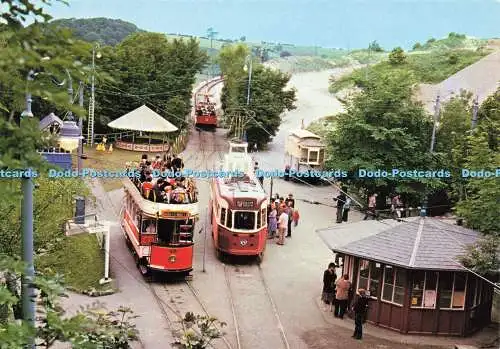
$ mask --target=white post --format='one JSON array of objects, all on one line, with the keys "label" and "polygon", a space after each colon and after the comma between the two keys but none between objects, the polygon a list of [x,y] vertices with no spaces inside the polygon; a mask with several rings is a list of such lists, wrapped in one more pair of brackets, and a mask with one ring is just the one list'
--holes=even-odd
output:
[{"label": "white post", "polygon": [[105,235],[105,247],[105,251],[104,278],[99,281],[100,284],[104,284],[110,282],[111,280],[109,277],[109,265],[110,245],[110,227],[111,226],[107,225]]}]

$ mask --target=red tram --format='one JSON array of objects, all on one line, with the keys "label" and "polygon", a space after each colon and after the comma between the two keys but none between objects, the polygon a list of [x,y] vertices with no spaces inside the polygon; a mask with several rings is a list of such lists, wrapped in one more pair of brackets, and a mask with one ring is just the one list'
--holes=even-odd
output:
[{"label": "red tram", "polygon": [[128,178],[123,182],[126,196],[122,210],[121,224],[127,243],[135,258],[138,268],[145,277],[152,271],[172,272],[189,274],[192,270],[194,244],[193,240],[195,223],[199,218],[197,200],[187,200],[183,203],[172,203],[154,202],[142,196],[137,186]]},{"label": "red tram", "polygon": [[248,144],[243,142],[231,142],[229,153],[225,155],[221,170],[228,171],[241,171],[245,173],[244,177],[214,178],[211,182],[211,199],[209,205],[212,209],[211,213],[212,233],[216,250],[220,258],[222,254],[235,255],[257,256],[261,259],[263,258],[267,239],[267,215],[268,197],[259,181],[255,176],[251,157],[247,153]]},{"label": "red tram", "polygon": [[217,128],[217,122],[216,103],[210,99],[211,96],[207,94],[197,94],[195,97],[195,127],[204,127]]}]

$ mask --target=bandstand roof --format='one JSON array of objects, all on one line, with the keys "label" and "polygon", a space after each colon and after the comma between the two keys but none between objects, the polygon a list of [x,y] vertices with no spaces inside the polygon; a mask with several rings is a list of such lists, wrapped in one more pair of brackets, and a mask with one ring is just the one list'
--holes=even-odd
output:
[{"label": "bandstand roof", "polygon": [[395,220],[373,221],[365,221],[343,225],[343,229],[329,228],[316,231],[332,251],[411,269],[436,270],[465,270],[458,262],[458,256],[465,254],[466,246],[476,242],[478,238],[478,233],[472,230],[446,222],[437,218],[425,217],[406,218],[404,222],[397,224]]},{"label": "bandstand roof", "polygon": [[148,132],[161,133],[176,132],[178,128],[145,105],[142,106],[132,111],[109,123],[108,122],[108,127],[116,129]]},{"label": "bandstand roof", "polygon": [[43,130],[49,127],[54,124],[58,124],[61,128],[63,124],[63,121],[57,116],[53,113],[50,113],[50,114],[43,118],[39,123],[39,129],[42,130]]}]

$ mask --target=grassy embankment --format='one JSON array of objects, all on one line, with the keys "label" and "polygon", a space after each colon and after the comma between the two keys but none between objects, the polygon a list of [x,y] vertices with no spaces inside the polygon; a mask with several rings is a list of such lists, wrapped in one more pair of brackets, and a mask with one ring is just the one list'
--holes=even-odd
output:
[{"label": "grassy embankment", "polygon": [[[67,236],[62,237],[61,245],[56,249],[50,251],[37,257],[37,269],[59,274],[63,275],[66,286],[70,289],[81,293],[110,292],[114,292],[114,284],[99,285],[99,281],[104,275],[104,252],[101,247],[95,234],[87,234],[82,232],[82,234]],[[113,151],[112,153],[102,152],[86,147],[83,153],[88,157],[83,162],[83,167],[104,170],[114,170],[125,169],[125,163],[128,161],[137,161],[140,157],[140,153],[126,151],[118,149]],[[121,179],[101,178],[101,181],[106,191],[118,189],[121,187]]]},{"label": "grassy embankment", "polygon": [[104,277],[104,252],[100,247],[98,240],[95,234],[90,234],[82,233],[82,234],[64,237],[59,248],[46,254],[37,257],[37,268],[40,270],[47,270],[64,276],[64,281],[67,287],[71,290],[82,293],[86,293],[100,291],[114,292],[114,284],[99,285],[99,280]]}]

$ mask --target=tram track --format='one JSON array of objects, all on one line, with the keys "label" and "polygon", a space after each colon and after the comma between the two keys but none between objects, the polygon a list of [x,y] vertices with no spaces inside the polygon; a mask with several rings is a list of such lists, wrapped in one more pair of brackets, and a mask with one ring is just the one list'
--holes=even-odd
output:
[{"label": "tram track", "polygon": [[224,274],[229,295],[238,349],[244,349],[256,347],[279,348],[291,349],[279,313],[264,276],[262,267],[253,265],[234,265],[224,264]]},{"label": "tram track", "polygon": [[[182,328],[180,321],[188,311],[194,314],[210,316],[217,314],[220,321],[228,322],[227,332],[219,339],[211,343],[211,348],[222,349],[280,348],[291,349],[277,308],[260,265],[232,265],[218,262],[214,257],[209,257],[210,268],[215,274],[210,277],[220,282],[219,288],[215,291],[211,288],[195,288],[196,281],[185,280],[177,283],[158,283],[148,285],[172,330],[179,332]],[[221,133],[199,130],[195,128],[192,132],[190,144],[191,148],[189,156],[185,160],[193,170],[209,170],[218,168],[218,163],[223,159],[227,144],[225,137],[221,137]],[[208,186],[210,180],[203,180],[197,179],[199,186]],[[208,91],[220,82],[208,82]],[[211,228],[206,218],[206,234],[210,234]],[[203,190],[204,195],[210,192]],[[218,292],[215,298],[213,292]],[[216,309],[217,313],[209,311]],[[201,252],[200,245],[197,252]],[[211,251],[210,247],[206,250]]]}]

